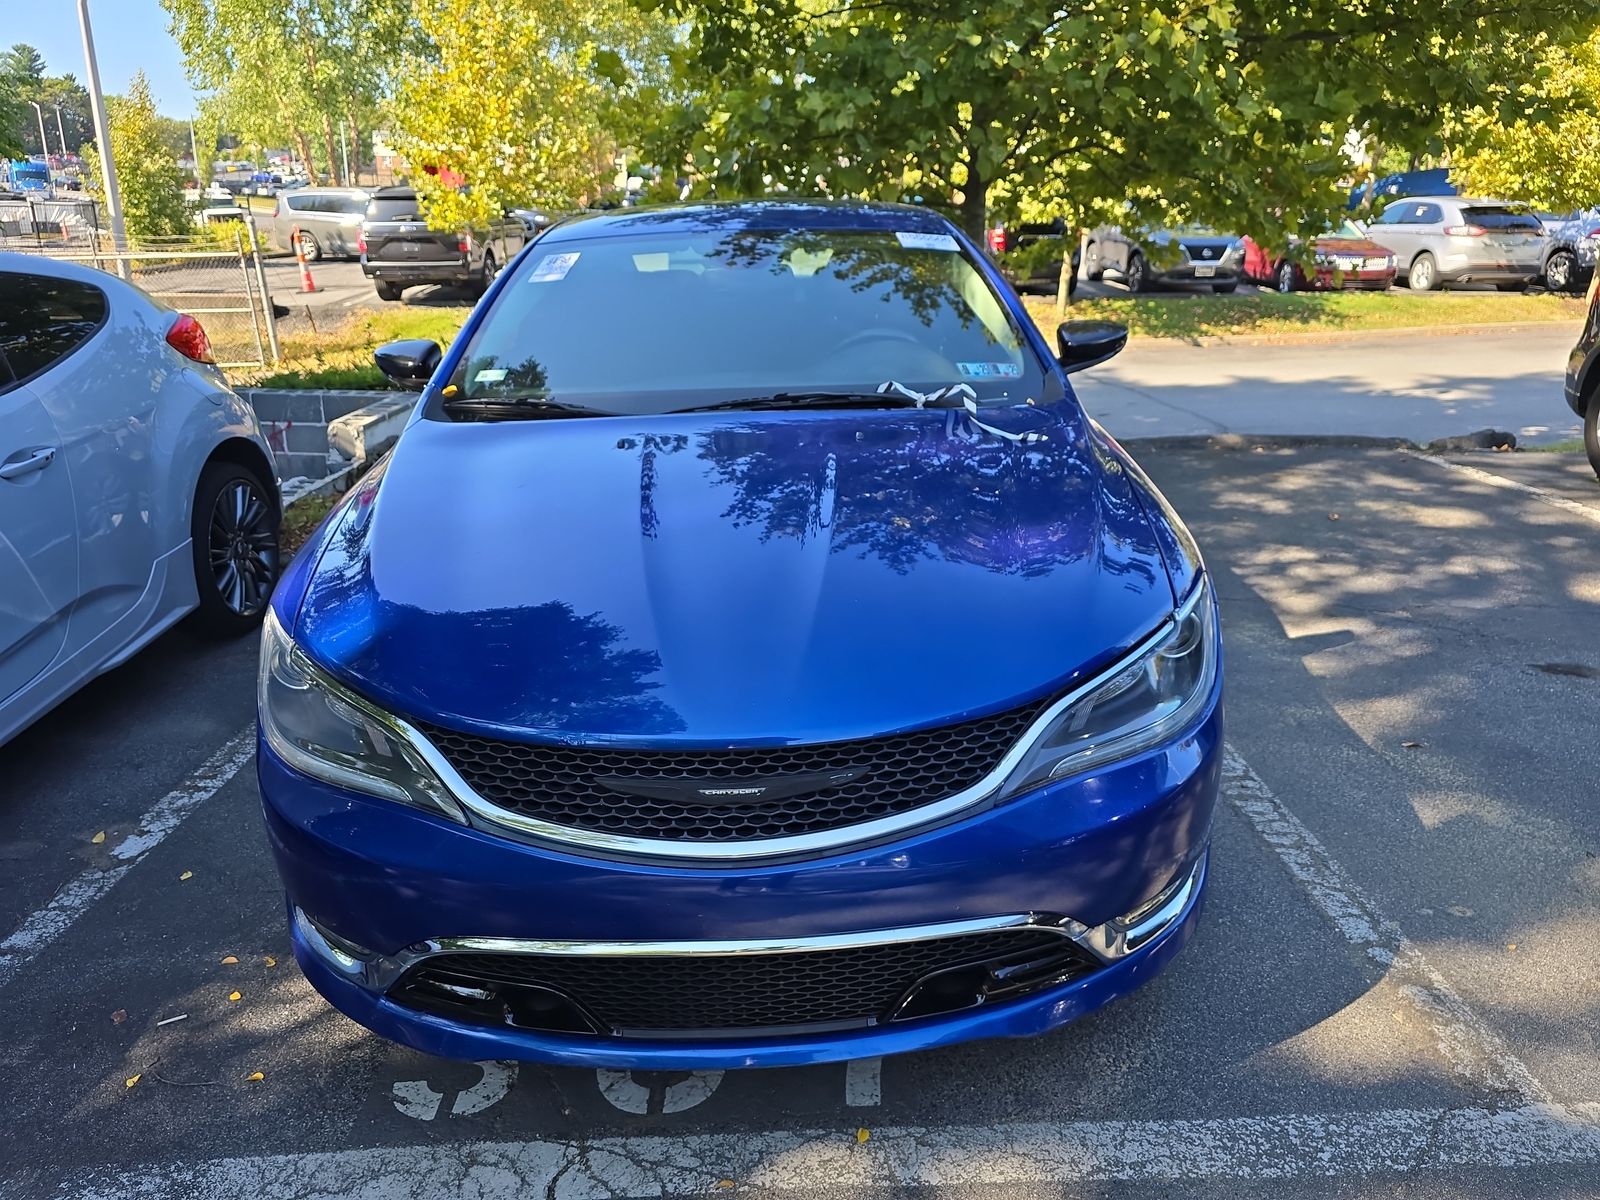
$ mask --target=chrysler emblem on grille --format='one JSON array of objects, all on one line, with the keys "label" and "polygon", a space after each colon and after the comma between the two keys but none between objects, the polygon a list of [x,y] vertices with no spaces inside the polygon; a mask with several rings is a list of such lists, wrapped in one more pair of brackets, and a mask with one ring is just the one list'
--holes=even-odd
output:
[{"label": "chrysler emblem on grille", "polygon": [[867,770],[864,766],[838,770],[773,776],[753,780],[703,778],[699,779],[622,776],[594,777],[594,783],[619,793],[677,802],[707,802],[725,805],[771,801],[839,787],[860,777]]}]

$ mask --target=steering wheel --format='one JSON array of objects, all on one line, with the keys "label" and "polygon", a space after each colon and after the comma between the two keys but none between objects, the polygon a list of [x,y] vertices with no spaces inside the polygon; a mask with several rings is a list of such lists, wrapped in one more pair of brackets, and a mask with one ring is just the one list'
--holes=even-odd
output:
[{"label": "steering wheel", "polygon": [[907,342],[919,349],[926,349],[918,338],[911,334],[901,330],[874,328],[869,328],[849,335],[831,349],[830,353],[836,355],[873,340]]}]

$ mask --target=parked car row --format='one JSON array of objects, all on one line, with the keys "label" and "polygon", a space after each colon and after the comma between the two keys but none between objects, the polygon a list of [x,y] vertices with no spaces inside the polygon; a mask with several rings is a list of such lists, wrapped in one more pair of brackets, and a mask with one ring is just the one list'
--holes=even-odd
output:
[{"label": "parked car row", "polygon": [[[1175,285],[1207,284],[1218,293],[1232,293],[1242,279],[1280,291],[1344,289],[1384,290],[1397,282],[1420,292],[1452,284],[1484,283],[1513,292],[1540,281],[1553,290],[1577,290],[1594,274],[1600,238],[1600,208],[1565,215],[1541,214],[1521,203],[1443,194],[1392,199],[1373,222],[1346,219],[1302,248],[1297,240],[1281,248],[1195,226],[1135,233],[1114,225],[1092,229],[1086,240],[1081,273],[1092,282],[1109,272],[1134,292]],[[1008,253],[1019,263],[1010,273],[1019,284],[1055,282],[1051,263],[1059,265],[1060,257],[1018,256],[1016,239],[1004,227],[990,231],[989,246],[1005,266]],[[1052,226],[1022,226],[1030,229],[1061,230]]]}]

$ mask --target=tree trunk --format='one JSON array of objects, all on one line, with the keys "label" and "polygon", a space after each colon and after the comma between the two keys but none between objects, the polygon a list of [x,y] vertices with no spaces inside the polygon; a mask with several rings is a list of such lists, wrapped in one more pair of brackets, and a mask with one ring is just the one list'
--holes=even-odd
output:
[{"label": "tree trunk", "polygon": [[353,110],[347,108],[346,117],[347,131],[349,142],[349,152],[352,171],[351,178],[346,182],[352,186],[359,186],[362,162],[358,123]]},{"label": "tree trunk", "polygon": [[325,108],[321,115],[322,119],[324,147],[328,162],[330,183],[334,186],[344,186],[338,158],[334,126],[334,122]]},{"label": "tree trunk", "polygon": [[962,187],[962,201],[959,208],[960,220],[963,230],[980,246],[986,246],[987,182],[979,174],[969,158],[966,183]]},{"label": "tree trunk", "polygon": [[296,152],[308,172],[314,175],[314,164],[311,157],[311,149],[309,138],[296,124],[292,129],[292,137]]}]

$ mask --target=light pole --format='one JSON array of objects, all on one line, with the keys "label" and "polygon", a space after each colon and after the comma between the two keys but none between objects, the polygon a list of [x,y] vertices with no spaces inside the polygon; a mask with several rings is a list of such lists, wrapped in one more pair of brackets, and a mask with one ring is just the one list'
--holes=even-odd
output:
[{"label": "light pole", "polygon": [[[209,181],[201,173],[201,165],[198,153],[194,121],[192,116],[189,120],[189,129],[191,137],[191,149],[193,161],[193,168],[197,186],[203,193]],[[207,175],[209,175],[210,166],[207,164]]]},{"label": "light pole", "polygon": [[[127,236],[115,169],[113,152],[95,53],[87,0],[76,0],[85,57],[87,78],[95,136],[99,154],[108,215],[111,223],[114,248],[119,255],[127,250]],[[127,272],[126,262],[118,259],[119,275]]]},{"label": "light pole", "polygon": [[37,102],[31,100],[27,102],[35,109],[41,141],[41,152],[45,158],[48,172],[48,148],[45,129],[42,114],[42,106]]},{"label": "light pole", "polygon": [[58,136],[64,161],[68,153],[64,135],[64,131],[62,123],[62,111],[61,106],[57,105],[54,108],[58,132]]}]

